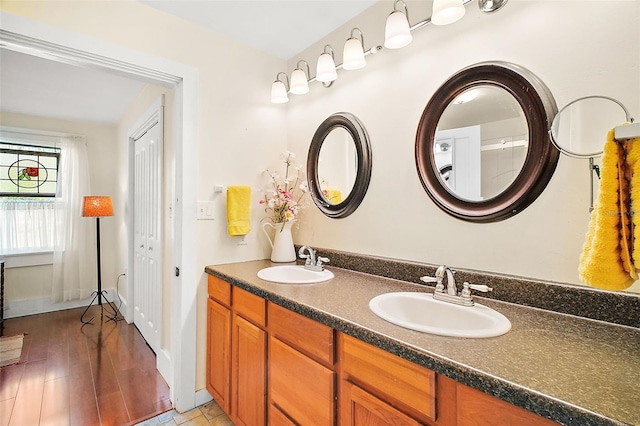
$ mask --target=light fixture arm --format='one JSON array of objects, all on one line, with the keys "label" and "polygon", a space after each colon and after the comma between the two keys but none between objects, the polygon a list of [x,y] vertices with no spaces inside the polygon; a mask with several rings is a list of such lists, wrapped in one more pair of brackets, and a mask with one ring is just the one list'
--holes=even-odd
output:
[{"label": "light fixture arm", "polygon": [[[409,21],[410,23],[409,18],[408,8],[406,4],[403,0],[395,0],[394,3],[394,12],[397,11],[403,12],[402,11],[402,10],[397,8],[397,4],[400,3],[401,3],[403,8],[404,8],[404,13],[408,23]],[[467,0],[470,1],[472,0]]]},{"label": "light fixture arm", "polygon": [[307,80],[311,80],[310,68],[308,62],[305,60],[299,60],[296,65],[296,69],[302,69],[300,65],[302,62],[306,67],[306,72]]},{"label": "light fixture arm", "polygon": [[364,37],[363,32],[358,28],[356,27],[352,29],[350,35],[351,38],[358,38],[354,33],[357,31],[360,35],[359,40],[360,40],[363,52],[365,52],[364,41]]},{"label": "light fixture arm", "polygon": [[[279,81],[281,81],[285,86],[287,93],[290,89],[290,85],[288,75],[284,72],[279,72],[276,77],[276,82]],[[284,75],[285,79],[285,81],[280,80],[280,76],[281,74]]]}]

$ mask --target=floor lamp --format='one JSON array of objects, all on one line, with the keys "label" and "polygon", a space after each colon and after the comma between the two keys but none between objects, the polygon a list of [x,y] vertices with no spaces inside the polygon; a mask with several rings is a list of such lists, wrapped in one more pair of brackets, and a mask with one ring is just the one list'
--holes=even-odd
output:
[{"label": "floor lamp", "polygon": [[[110,196],[85,196],[83,203],[83,217],[96,217],[97,255],[97,291],[92,292],[93,298],[81,316],[81,321],[84,325],[89,323],[94,319],[85,320],[84,316],[97,298],[102,317],[103,313],[109,320],[119,321],[118,314],[107,298],[107,292],[103,290],[101,285],[100,232],[100,218],[114,215],[112,200]],[[102,300],[104,298],[108,307],[106,314],[104,311]]]}]

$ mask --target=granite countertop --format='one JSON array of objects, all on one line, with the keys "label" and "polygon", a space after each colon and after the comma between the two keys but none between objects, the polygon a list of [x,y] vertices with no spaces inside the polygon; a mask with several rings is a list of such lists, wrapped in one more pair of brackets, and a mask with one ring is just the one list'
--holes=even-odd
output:
[{"label": "granite countertop", "polygon": [[206,266],[206,272],[273,302],[465,384],[566,425],[640,425],[640,329],[502,302],[474,296],[477,302],[504,314],[512,323],[512,330],[503,336],[481,339],[452,338],[412,331],[389,323],[375,315],[368,307],[369,300],[377,295],[393,291],[432,291],[429,287],[328,266],[336,277],[324,283],[297,285],[271,283],[257,278],[259,269],[273,265],[270,261],[264,260],[220,265]]}]

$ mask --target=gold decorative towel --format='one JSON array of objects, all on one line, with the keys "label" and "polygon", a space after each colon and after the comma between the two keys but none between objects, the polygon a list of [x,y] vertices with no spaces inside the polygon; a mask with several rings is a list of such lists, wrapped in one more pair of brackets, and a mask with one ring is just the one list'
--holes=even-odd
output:
[{"label": "gold decorative towel", "polygon": [[342,198],[341,191],[337,189],[328,189],[327,188],[325,197],[331,204],[336,205],[341,203],[342,202]]},{"label": "gold decorative towel", "polygon": [[227,189],[227,211],[228,233],[231,236],[240,236],[248,234],[251,230],[250,223],[251,201],[251,190],[250,186],[229,186]]},{"label": "gold decorative towel", "polygon": [[630,238],[631,234],[629,215],[629,183],[626,176],[625,155],[624,148],[614,139],[614,131],[610,130],[604,147],[599,194],[592,212],[586,239],[580,259],[579,272],[581,281],[591,286],[609,290],[620,290],[630,287],[638,277],[635,266],[632,261],[631,255],[632,251]]},{"label": "gold decorative towel", "polygon": [[629,214],[630,224],[630,231],[629,235],[632,257],[634,264],[633,266],[636,271],[640,270],[640,194],[640,137],[625,141],[623,145],[626,155],[626,176],[630,184],[630,188],[629,192],[630,198],[630,210]]}]

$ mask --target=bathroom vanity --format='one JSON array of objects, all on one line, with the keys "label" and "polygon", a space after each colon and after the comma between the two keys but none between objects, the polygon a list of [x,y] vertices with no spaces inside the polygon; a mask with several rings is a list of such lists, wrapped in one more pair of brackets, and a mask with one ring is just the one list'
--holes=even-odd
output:
[{"label": "bathroom vanity", "polygon": [[334,279],[320,283],[296,285],[267,282],[256,277],[259,270],[272,265],[268,260],[208,266],[207,363],[207,389],[237,425],[279,424],[350,425],[364,424],[495,425],[544,425],[557,423],[571,425],[640,424],[640,410],[637,401],[640,378],[640,329],[622,326],[481,298],[476,301],[505,315],[512,323],[512,330],[503,336],[481,339],[451,338],[413,331],[385,322],[369,309],[368,304],[374,296],[393,291],[432,291],[429,287],[333,267]]}]

